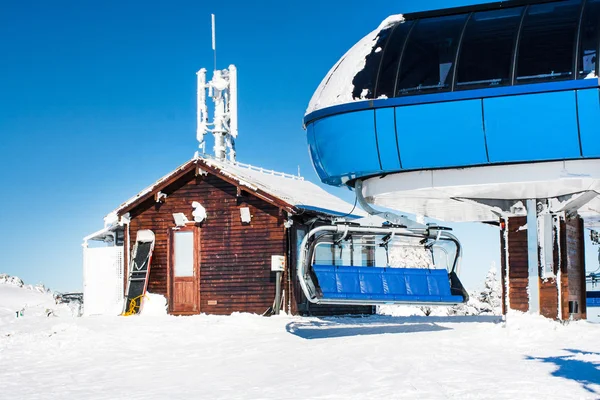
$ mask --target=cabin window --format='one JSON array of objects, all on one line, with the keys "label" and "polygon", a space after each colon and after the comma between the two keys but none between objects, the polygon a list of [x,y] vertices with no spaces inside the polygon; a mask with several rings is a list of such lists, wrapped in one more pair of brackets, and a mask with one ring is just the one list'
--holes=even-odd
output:
[{"label": "cabin window", "polygon": [[456,89],[471,89],[485,87],[510,85],[513,60],[513,54],[517,35],[521,20],[524,7],[474,13],[470,19],[466,28],[460,52],[460,58],[458,64]]},{"label": "cabin window", "polygon": [[451,90],[454,66],[458,44],[468,15],[456,15],[436,18],[427,18],[418,21],[408,39],[404,55],[401,62],[396,91],[397,96],[413,94],[432,93]]},{"label": "cabin window", "polygon": [[599,43],[600,31],[600,0],[587,0],[581,25],[581,34],[578,67],[578,79],[594,78],[598,76],[598,62],[597,62]]},{"label": "cabin window", "polygon": [[395,89],[396,77],[403,48],[404,48],[406,39],[413,25],[413,21],[407,21],[397,25],[393,32],[384,50],[380,67],[375,96],[377,98],[384,96],[388,98],[394,97]]},{"label": "cabin window", "polygon": [[568,1],[533,5],[528,8],[527,13],[523,22],[518,53],[516,83],[534,83],[540,81],[573,79],[574,52],[581,8],[581,0]]},{"label": "cabin window", "polygon": [[379,69],[384,49],[394,27],[390,26],[389,28],[383,30],[378,34],[376,42],[372,49],[371,53],[366,56],[364,68],[355,76],[352,83],[354,84],[353,95],[353,99],[373,99],[374,97],[376,82]]},{"label": "cabin window", "polygon": [[193,231],[176,231],[174,235],[174,273],[176,277],[190,277],[194,276],[194,235]]}]

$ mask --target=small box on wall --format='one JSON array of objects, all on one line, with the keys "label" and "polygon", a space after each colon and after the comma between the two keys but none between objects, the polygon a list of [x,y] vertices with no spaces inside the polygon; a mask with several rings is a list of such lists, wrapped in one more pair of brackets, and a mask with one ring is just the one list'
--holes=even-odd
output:
[{"label": "small box on wall", "polygon": [[272,255],[271,258],[271,271],[276,272],[283,272],[285,268],[285,256],[277,255]]}]

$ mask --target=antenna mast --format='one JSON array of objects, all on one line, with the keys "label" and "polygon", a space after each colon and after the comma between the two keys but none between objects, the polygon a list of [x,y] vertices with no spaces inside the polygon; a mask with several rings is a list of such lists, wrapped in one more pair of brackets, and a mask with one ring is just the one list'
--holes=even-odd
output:
[{"label": "antenna mast", "polygon": [[213,71],[217,69],[217,63],[216,42],[216,28],[215,15],[211,13],[211,19],[212,39],[212,46],[214,57],[214,67]]},{"label": "antenna mast", "polygon": [[[207,83],[206,78],[206,69],[202,68],[197,73],[197,138],[201,152],[205,155],[206,147],[204,136],[208,133],[212,133],[214,137],[214,154],[216,159],[224,161],[228,158],[232,162],[236,161],[235,142],[238,132],[237,103],[237,68],[231,64],[227,69],[217,70],[216,57],[216,40],[215,15],[211,13],[212,35],[212,47],[214,54],[214,67],[212,79]],[[207,102],[207,96],[212,98],[214,107],[213,116],[213,121],[209,122]]]}]

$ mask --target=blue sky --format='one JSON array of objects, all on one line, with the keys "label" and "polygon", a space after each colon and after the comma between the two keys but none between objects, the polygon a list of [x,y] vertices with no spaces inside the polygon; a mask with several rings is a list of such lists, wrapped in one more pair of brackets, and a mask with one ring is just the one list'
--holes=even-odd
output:
[{"label": "blue sky", "polygon": [[[28,283],[44,282],[55,290],[80,290],[82,286],[82,237],[102,227],[104,215],[146,186],[189,159],[195,151],[195,72],[202,67],[213,68],[209,14],[216,13],[219,68],[235,63],[239,71],[240,138],[236,144],[240,161],[292,173],[299,169],[309,180],[318,181],[308,158],[302,120],[307,103],[322,78],[343,53],[390,14],[471,4],[481,1],[301,1],[176,1],[101,1],[3,1],[0,16],[0,122],[0,182],[2,186],[0,200],[0,271],[20,276]],[[492,262],[499,263],[499,234],[495,228],[472,224],[455,226],[465,248],[463,272],[465,284],[478,287]],[[354,196],[347,190],[327,188],[351,202]]]}]

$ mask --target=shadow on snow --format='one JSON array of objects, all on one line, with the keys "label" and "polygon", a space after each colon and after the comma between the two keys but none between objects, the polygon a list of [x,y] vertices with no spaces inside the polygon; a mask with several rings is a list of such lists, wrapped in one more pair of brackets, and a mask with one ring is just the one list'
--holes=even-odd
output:
[{"label": "shadow on snow", "polygon": [[[587,352],[574,349],[563,349],[570,354],[562,356],[550,357],[533,357],[529,356],[525,359],[556,365],[557,369],[552,374],[552,376],[572,380],[578,383],[587,391],[594,394],[600,394],[600,391],[595,389],[590,385],[600,385],[600,353]],[[597,362],[583,360],[575,358],[578,355],[589,355],[599,357]]]},{"label": "shadow on snow", "polygon": [[499,321],[499,317],[492,316],[464,317],[432,317],[418,316],[402,317],[380,316],[367,316],[365,317],[335,317],[293,322],[287,324],[286,329],[289,333],[305,339],[320,339],[367,335],[394,334],[451,330],[452,328],[437,325],[437,323],[462,323],[466,322],[495,323]]}]

